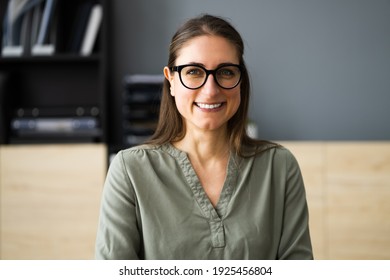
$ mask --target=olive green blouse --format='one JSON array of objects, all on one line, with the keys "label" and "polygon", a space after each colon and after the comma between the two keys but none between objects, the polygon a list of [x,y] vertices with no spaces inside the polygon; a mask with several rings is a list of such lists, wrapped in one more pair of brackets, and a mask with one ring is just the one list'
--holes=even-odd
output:
[{"label": "olive green blouse", "polygon": [[115,157],[110,165],[103,191],[99,224],[97,233],[95,257],[99,259],[277,259],[313,259],[308,223],[308,212],[303,181],[298,164],[293,155],[283,147],[273,148],[251,158],[243,158],[231,153],[227,169],[227,174],[219,201],[215,208],[210,202],[186,154],[170,144],[159,146],[140,146],[121,151]]}]

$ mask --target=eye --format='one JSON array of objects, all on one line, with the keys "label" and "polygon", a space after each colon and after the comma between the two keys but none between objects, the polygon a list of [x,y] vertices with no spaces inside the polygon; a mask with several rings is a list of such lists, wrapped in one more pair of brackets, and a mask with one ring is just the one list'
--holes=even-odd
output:
[{"label": "eye", "polygon": [[204,70],[198,67],[190,66],[186,67],[183,70],[184,75],[194,77],[200,77],[204,76]]},{"label": "eye", "polygon": [[220,68],[217,72],[217,75],[222,78],[228,79],[236,77],[238,74],[238,68],[234,67],[222,67],[224,68]]}]

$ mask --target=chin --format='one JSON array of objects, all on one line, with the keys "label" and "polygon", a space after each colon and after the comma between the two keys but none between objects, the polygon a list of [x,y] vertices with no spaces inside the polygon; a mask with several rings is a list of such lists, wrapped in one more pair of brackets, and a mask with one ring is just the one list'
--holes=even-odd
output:
[{"label": "chin", "polygon": [[198,125],[197,127],[201,129],[201,130],[208,131],[212,131],[225,130],[227,126],[226,126],[225,122],[224,124],[209,123],[207,124]]}]

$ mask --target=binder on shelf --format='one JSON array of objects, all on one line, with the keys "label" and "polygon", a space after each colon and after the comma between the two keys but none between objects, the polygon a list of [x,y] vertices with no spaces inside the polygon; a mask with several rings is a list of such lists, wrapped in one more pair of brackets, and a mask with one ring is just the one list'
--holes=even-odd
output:
[{"label": "binder on shelf", "polygon": [[23,52],[23,47],[20,41],[23,17],[25,11],[25,7],[28,1],[26,0],[8,0],[7,10],[5,16],[3,20],[3,29],[2,52],[2,56],[21,56]]},{"label": "binder on shelf", "polygon": [[100,120],[100,112],[98,106],[77,106],[55,107],[23,107],[15,108],[12,112],[12,116],[9,120],[7,125],[10,132],[10,143],[35,143],[58,142],[94,142],[102,136],[102,130]]},{"label": "binder on shelf", "polygon": [[44,2],[41,2],[34,7],[31,13],[32,13],[31,27],[30,44],[30,51],[35,43],[36,44],[38,36],[39,28],[41,23],[42,15],[44,7]]},{"label": "binder on shelf", "polygon": [[51,55],[55,52],[55,48],[56,26],[57,22],[55,14],[57,0],[45,0],[45,4],[41,20],[39,27],[38,36],[36,41],[32,49],[32,55]]},{"label": "binder on shelf", "polygon": [[43,117],[55,118],[62,117],[84,117],[88,116],[93,117],[97,117],[100,115],[100,111],[99,107],[95,106],[67,106],[65,107],[51,106],[49,107],[24,107],[16,108],[13,113],[14,117],[22,118]]},{"label": "binder on shelf", "polygon": [[73,118],[13,118],[11,121],[11,130],[19,134],[29,134],[52,133],[69,133],[84,132],[86,133],[91,132],[95,132],[96,129],[99,128],[99,123],[97,119],[93,117],[75,117]]},{"label": "binder on shelf", "polygon": [[86,56],[90,55],[91,54],[96,41],[99,30],[101,25],[103,14],[103,9],[101,4],[95,4],[90,12],[90,14],[88,22],[81,47],[81,55]]},{"label": "binder on shelf", "polygon": [[14,57],[21,56],[23,53],[23,47],[21,46],[3,46],[2,51],[2,56],[5,57]]},{"label": "binder on shelf", "polygon": [[22,47],[22,51],[24,55],[29,54],[31,48],[30,43],[31,39],[30,36],[31,34],[30,29],[32,21],[32,11],[27,11],[23,16],[22,18],[20,36],[20,44]]},{"label": "binder on shelf", "polygon": [[19,56],[31,54],[52,54],[55,49],[55,43],[53,35],[55,35],[55,14],[56,0],[9,0],[6,13],[3,22],[3,35],[2,56]]},{"label": "binder on shelf", "polygon": [[43,13],[37,40],[36,44],[43,45],[47,40],[47,39],[49,32],[49,27],[53,18],[55,5],[56,4],[56,0],[46,0],[45,7]]},{"label": "binder on shelf", "polygon": [[71,33],[71,36],[68,47],[68,51],[72,53],[80,53],[80,51],[84,35],[87,28],[88,20],[89,20],[89,16],[93,7],[93,3],[92,1],[88,1],[80,4],[77,11],[73,25]]},{"label": "binder on shelf", "polygon": [[102,136],[102,131],[98,119],[94,117],[51,118],[43,118],[40,117],[36,118],[14,118],[11,120],[10,129],[11,134],[9,139],[10,143],[51,143],[56,142],[60,143],[69,142],[73,143],[84,142],[94,142]]}]

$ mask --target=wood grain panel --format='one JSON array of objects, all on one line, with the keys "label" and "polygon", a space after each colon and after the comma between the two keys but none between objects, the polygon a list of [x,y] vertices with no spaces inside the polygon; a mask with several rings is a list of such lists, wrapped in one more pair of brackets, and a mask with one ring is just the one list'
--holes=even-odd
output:
[{"label": "wood grain panel", "polygon": [[327,194],[327,202],[326,206],[329,247],[329,259],[390,259],[390,143],[376,142],[360,142],[329,143],[326,148],[327,163],[326,168]]},{"label": "wood grain panel", "polygon": [[1,191],[1,259],[88,259],[93,258],[93,254],[101,191],[106,171],[106,146],[98,144],[87,144],[75,145],[29,145],[5,146],[1,147],[0,158],[1,177],[0,181]]}]

